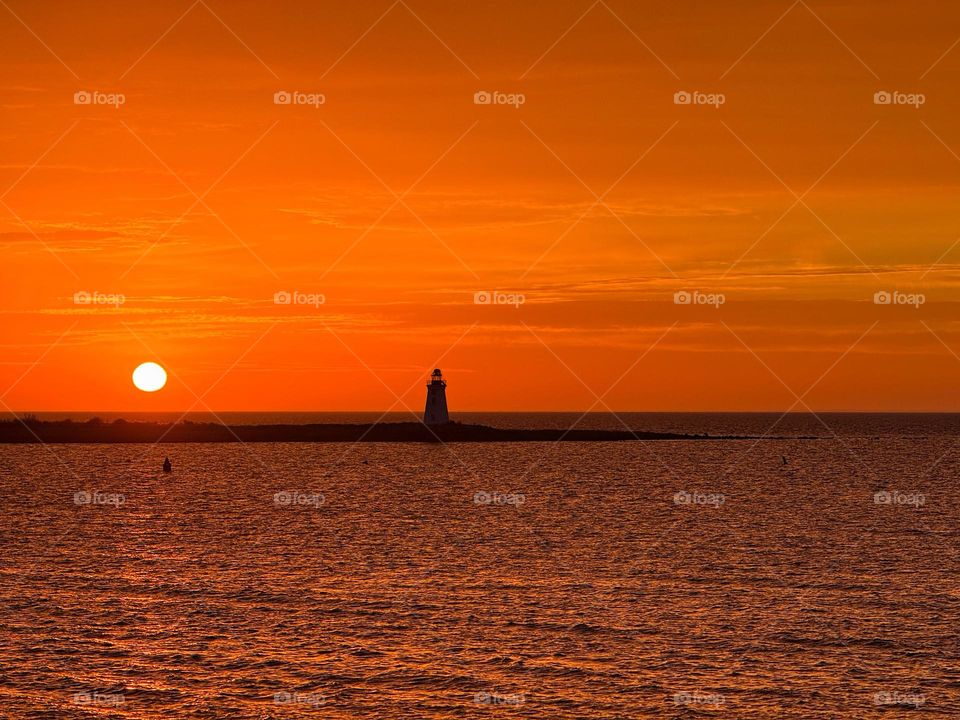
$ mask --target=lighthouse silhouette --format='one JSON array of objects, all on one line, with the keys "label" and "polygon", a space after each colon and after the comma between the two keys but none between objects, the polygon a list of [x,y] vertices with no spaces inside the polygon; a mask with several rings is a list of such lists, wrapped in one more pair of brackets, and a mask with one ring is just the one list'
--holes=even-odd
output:
[{"label": "lighthouse silhouette", "polygon": [[441,370],[438,368],[433,371],[430,381],[427,385],[427,394],[424,415],[424,423],[428,425],[437,425],[450,423],[445,392],[446,383],[442,376]]}]

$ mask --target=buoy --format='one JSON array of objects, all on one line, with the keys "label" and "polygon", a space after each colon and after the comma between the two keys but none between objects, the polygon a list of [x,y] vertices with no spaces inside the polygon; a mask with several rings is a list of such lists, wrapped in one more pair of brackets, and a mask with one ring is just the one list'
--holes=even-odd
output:
[{"label": "buoy", "polygon": [[172,472],[172,465],[169,459],[170,458],[165,458],[163,465],[163,471],[164,473],[168,473]]}]

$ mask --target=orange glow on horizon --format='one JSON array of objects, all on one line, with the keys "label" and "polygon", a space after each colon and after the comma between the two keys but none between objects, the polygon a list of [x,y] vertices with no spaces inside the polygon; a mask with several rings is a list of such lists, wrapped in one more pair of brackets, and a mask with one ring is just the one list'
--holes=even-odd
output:
[{"label": "orange glow on horizon", "polygon": [[[81,8],[12,0],[0,13],[4,129],[0,136],[0,293],[4,325],[0,410],[422,410],[426,377],[438,365],[449,382],[450,410],[793,410],[956,411],[960,352],[957,296],[960,226],[956,200],[960,174],[960,45],[960,10],[926,0],[914,4],[830,3],[680,2],[652,9],[623,1],[474,4],[419,0],[338,5],[324,13],[311,3],[156,2],[141,6],[110,0]],[[129,373],[148,357],[170,372],[163,392],[140,392]]]}]

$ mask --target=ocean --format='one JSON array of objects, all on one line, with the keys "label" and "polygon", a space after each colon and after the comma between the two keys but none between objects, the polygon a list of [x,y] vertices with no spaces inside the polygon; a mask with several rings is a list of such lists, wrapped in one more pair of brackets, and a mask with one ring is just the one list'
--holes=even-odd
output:
[{"label": "ocean", "polygon": [[[960,717],[959,415],[851,415],[772,415],[628,414],[585,416],[579,426],[768,436],[763,440],[497,444],[13,445],[0,447],[0,480],[5,504],[0,536],[0,716],[15,718],[686,718],[691,717],[792,718]],[[459,414],[461,421],[520,427],[570,426],[578,414]],[[249,422],[371,421],[371,414],[247,414]],[[171,475],[159,471],[166,455],[174,462]]]}]

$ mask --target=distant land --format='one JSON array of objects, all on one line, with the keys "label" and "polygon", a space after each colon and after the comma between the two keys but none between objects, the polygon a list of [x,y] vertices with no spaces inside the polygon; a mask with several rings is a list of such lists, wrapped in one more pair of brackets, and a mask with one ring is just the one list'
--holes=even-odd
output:
[{"label": "distant land", "polygon": [[0,421],[0,443],[213,443],[300,442],[406,442],[417,443],[460,442],[516,442],[706,440],[758,439],[758,436],[733,436],[646,432],[623,430],[576,429],[566,430],[553,428],[531,429],[501,428],[453,422],[432,425],[416,422],[358,424],[296,424],[228,425],[213,423],[180,422],[176,423],[132,422],[120,419],[108,423],[93,419],[82,423],[69,420],[47,421],[29,418]]}]

